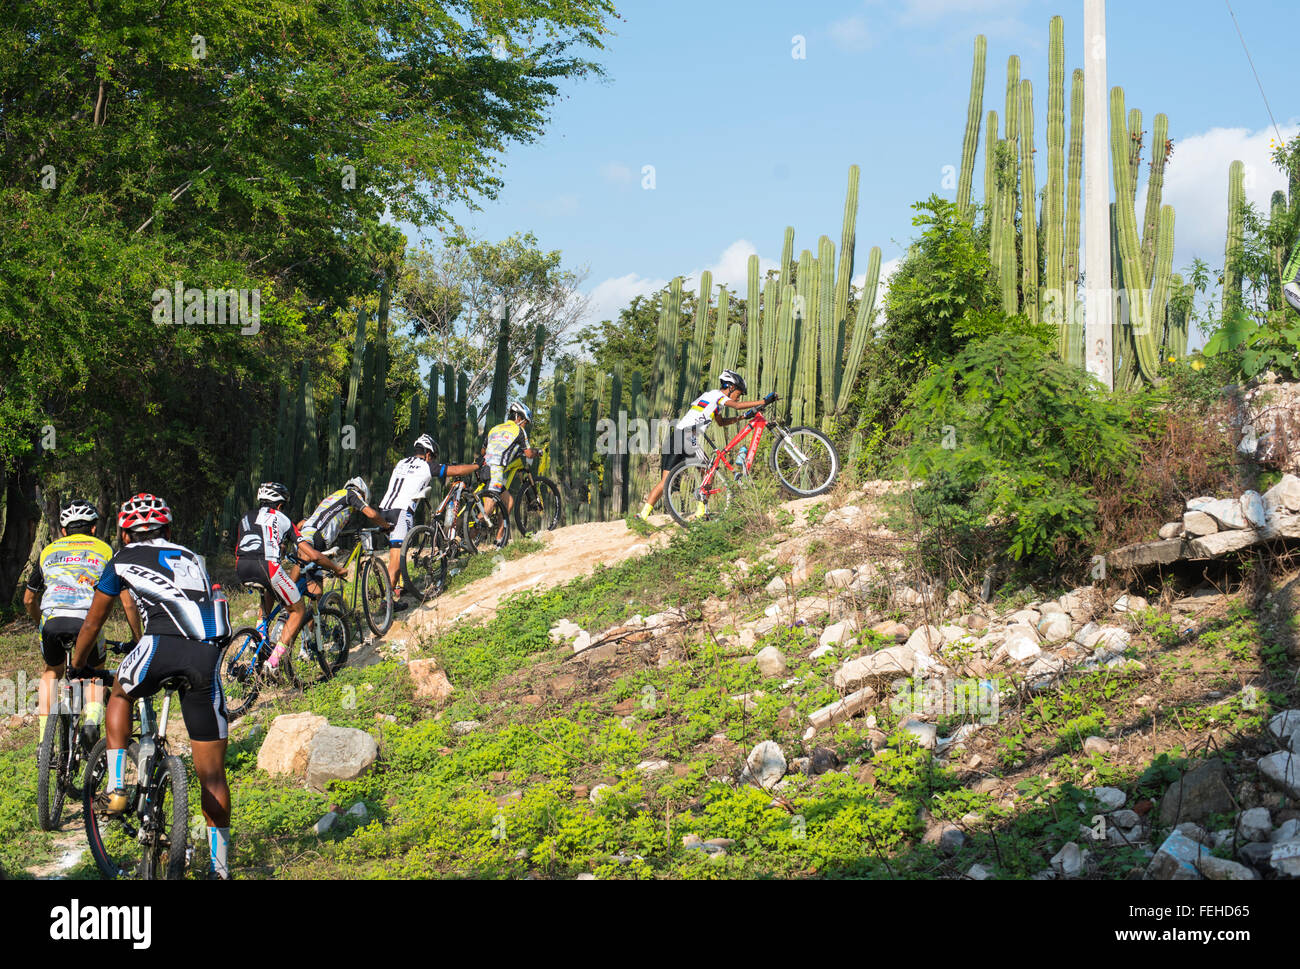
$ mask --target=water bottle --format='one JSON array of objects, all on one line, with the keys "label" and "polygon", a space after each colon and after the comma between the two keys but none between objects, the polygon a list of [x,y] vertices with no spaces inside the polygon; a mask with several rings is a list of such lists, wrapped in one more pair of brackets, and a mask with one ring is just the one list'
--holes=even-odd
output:
[{"label": "water bottle", "polygon": [[747,445],[741,445],[737,452],[736,471],[735,477],[738,480],[745,471],[745,464],[747,456]]}]

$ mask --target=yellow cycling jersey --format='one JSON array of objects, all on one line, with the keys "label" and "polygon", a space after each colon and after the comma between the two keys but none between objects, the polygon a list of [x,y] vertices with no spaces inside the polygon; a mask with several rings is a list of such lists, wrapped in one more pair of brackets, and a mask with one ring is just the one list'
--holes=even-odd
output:
[{"label": "yellow cycling jersey", "polygon": [[42,595],[41,604],[42,619],[47,619],[53,616],[67,616],[84,619],[94,596],[95,587],[113,554],[110,546],[93,536],[74,534],[56,539],[43,549],[26,587]]},{"label": "yellow cycling jersey", "polygon": [[504,467],[516,459],[523,448],[527,446],[527,439],[523,429],[520,425],[510,419],[490,429],[486,437],[485,460],[489,466]]}]

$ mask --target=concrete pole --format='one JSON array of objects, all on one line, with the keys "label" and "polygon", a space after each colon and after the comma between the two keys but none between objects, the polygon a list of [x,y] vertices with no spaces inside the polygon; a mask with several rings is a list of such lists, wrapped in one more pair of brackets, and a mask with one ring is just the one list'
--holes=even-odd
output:
[{"label": "concrete pole", "polygon": [[1084,0],[1085,14],[1085,260],[1085,367],[1108,388],[1113,389],[1113,356],[1112,333],[1113,310],[1110,211],[1110,146],[1107,68],[1105,0]]}]

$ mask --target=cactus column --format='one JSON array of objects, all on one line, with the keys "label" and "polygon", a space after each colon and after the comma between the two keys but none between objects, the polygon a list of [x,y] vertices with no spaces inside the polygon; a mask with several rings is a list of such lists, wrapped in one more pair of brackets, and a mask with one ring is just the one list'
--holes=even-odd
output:
[{"label": "cactus column", "polygon": [[1058,328],[1058,348],[1062,359],[1068,359],[1068,336],[1064,276],[1065,166],[1065,63],[1064,20],[1053,16],[1049,26],[1049,78],[1047,132],[1048,159],[1047,190],[1044,203],[1045,263],[1044,279],[1046,291],[1048,321]]},{"label": "cactus column", "polygon": [[978,152],[984,93],[987,55],[987,38],[979,34],[976,38],[968,115],[963,142],[962,159],[958,185],[957,202],[958,212],[964,218],[971,220],[971,197],[975,165]]},{"label": "cactus column", "polygon": [[1151,302],[1145,269],[1142,262],[1135,207],[1135,191],[1132,185],[1132,168],[1125,152],[1131,152],[1132,141],[1126,130],[1124,115],[1124,91],[1116,86],[1111,94],[1111,118],[1116,201],[1116,227],[1123,286],[1127,296],[1129,318],[1127,322],[1141,375],[1150,382],[1157,380],[1158,364],[1157,336],[1152,325]]},{"label": "cactus column", "polygon": [[1244,236],[1243,209],[1245,199],[1244,182],[1244,164],[1240,161],[1233,161],[1229,172],[1228,223],[1225,254],[1223,302],[1223,315],[1226,320],[1240,308],[1242,300],[1242,281],[1237,266],[1242,248]]},{"label": "cactus column", "polygon": [[1035,201],[1037,197],[1034,155],[1034,121],[1032,83],[1028,80],[1023,80],[1020,85],[1020,136],[1021,152],[1020,173],[1023,203],[1022,226],[1023,253],[1022,294],[1023,310],[1033,324],[1039,322],[1039,264],[1038,231],[1036,222]]}]

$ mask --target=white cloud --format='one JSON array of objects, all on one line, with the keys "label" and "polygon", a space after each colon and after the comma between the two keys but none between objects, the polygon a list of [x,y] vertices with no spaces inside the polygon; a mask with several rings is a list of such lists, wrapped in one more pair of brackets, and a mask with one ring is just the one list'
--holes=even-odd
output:
[{"label": "white cloud", "polygon": [[565,217],[577,214],[579,210],[579,201],[577,196],[573,194],[564,194],[547,199],[541,200],[532,204],[532,209],[545,217],[552,218]]},{"label": "white cloud", "polygon": [[[1248,200],[1267,213],[1273,191],[1286,189],[1286,178],[1272,163],[1270,141],[1277,136],[1271,127],[1257,131],[1240,128],[1216,128],[1175,141],[1174,153],[1168,164],[1163,202],[1176,208],[1176,230],[1175,271],[1181,271],[1195,258],[1202,258],[1215,270],[1222,268],[1228,213],[1228,171],[1233,160],[1239,160],[1246,164],[1246,193]],[[1285,139],[1293,138],[1299,128],[1294,123],[1281,129]],[[1139,214],[1144,206],[1145,185],[1138,194]]]},{"label": "white cloud", "polygon": [[830,28],[831,38],[837,47],[850,52],[861,52],[873,47],[875,43],[875,35],[870,29],[866,18],[860,15],[854,15],[834,22]]},{"label": "white cloud", "polygon": [[639,295],[648,296],[658,291],[668,285],[669,280],[641,277],[633,272],[624,276],[607,279],[595,286],[589,294],[590,298],[583,323],[592,323],[608,320],[617,320],[619,311],[630,304],[633,298]]},{"label": "white cloud", "polygon": [[[880,280],[876,301],[876,319],[878,328],[882,317],[883,309],[888,294],[890,280],[901,265],[903,259],[899,257],[883,262],[881,267]],[[853,278],[852,283],[860,292],[866,283],[866,276],[865,272]]]},{"label": "white cloud", "polygon": [[634,172],[627,166],[618,162],[608,162],[601,166],[599,170],[600,175],[605,181],[616,184],[631,184],[635,179]]}]

